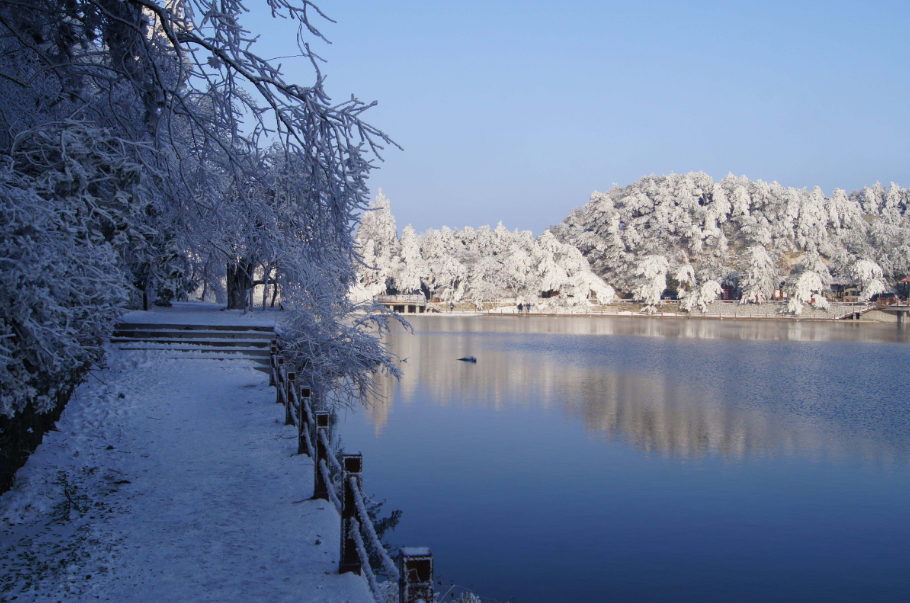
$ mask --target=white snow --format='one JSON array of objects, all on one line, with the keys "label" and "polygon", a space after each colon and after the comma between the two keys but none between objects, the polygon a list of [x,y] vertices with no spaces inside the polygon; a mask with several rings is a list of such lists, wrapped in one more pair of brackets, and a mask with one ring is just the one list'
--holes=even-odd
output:
[{"label": "white snow", "polygon": [[587,305],[589,299],[604,303],[611,303],[616,291],[590,270],[588,262],[576,247],[562,243],[547,230],[535,239],[529,231],[511,232],[500,223],[494,230],[487,226],[452,230],[444,225],[441,230],[431,229],[419,236],[409,224],[403,231],[399,241],[389,201],[381,192],[362,220],[356,236],[364,264],[358,271],[358,280],[349,293],[351,300],[362,301],[394,289],[402,293],[428,292],[430,297],[453,302],[473,301],[480,310],[484,301],[510,299],[536,300],[543,292],[556,291],[560,293],[548,303],[564,306]]},{"label": "white snow", "polygon": [[169,324],[182,325],[215,326],[274,326],[282,316],[281,311],[276,308],[256,309],[252,311],[232,310],[223,310],[225,305],[205,302],[174,302],[170,308],[154,306],[148,311],[127,311],[121,317],[120,322],[126,323],[165,325]]},{"label": "white snow", "polygon": [[313,465],[308,457],[296,455],[295,429],[283,424],[283,409],[277,404],[266,375],[242,364],[200,360],[190,363],[168,359],[159,352],[126,352],[108,349],[108,366],[77,389],[56,427],[20,471],[14,488],[0,499],[3,535],[0,550],[0,601],[18,594],[18,600],[196,601],[245,602],[255,601],[372,602],[367,581],[353,574],[337,575],[340,519],[330,503],[312,499]]},{"label": "white snow", "polygon": [[828,199],[817,186],[809,191],[730,175],[717,182],[703,172],[644,177],[631,185],[593,193],[585,206],[571,211],[561,224],[550,228],[559,240],[579,248],[595,272],[619,291],[632,292],[643,285],[640,265],[649,257],[662,256],[669,262],[669,274],[677,275],[680,267],[691,265],[693,271],[675,279],[685,286],[686,297],[708,281],[741,288],[746,301],[765,303],[785,278],[795,281],[802,269],[815,271],[827,286],[831,276],[861,282],[866,297],[890,290],[887,283],[903,277],[910,269],[910,247],[906,243],[910,228],[910,189],[877,185],[850,194],[836,189]]}]

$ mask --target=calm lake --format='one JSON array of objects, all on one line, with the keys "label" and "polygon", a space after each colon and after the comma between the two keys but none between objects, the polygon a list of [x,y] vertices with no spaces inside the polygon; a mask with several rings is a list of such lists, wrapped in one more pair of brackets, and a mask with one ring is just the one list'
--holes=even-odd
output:
[{"label": "calm lake", "polygon": [[[365,492],[404,513],[399,528],[387,538],[392,544],[431,547],[443,592],[452,583],[469,587],[486,602],[691,601],[907,601],[910,577],[910,329],[893,325],[799,322],[522,316],[518,317],[414,317],[414,334],[397,331],[387,337],[392,350],[405,360],[403,381],[384,380],[385,402],[341,417],[340,433],[345,449],[364,453]],[[477,356],[476,365],[455,360],[466,355]]]}]

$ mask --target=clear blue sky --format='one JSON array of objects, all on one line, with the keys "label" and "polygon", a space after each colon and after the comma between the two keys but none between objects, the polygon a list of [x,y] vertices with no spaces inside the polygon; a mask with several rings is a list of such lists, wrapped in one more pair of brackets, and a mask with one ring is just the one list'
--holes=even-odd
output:
[{"label": "clear blue sky", "polygon": [[[326,59],[327,90],[338,101],[355,94],[360,100],[380,102],[366,117],[403,146],[405,151],[389,150],[370,180],[373,195],[380,186],[391,201],[400,228],[410,223],[420,232],[430,227],[497,224],[539,233],[588,200],[592,191],[630,184],[644,175],[704,171],[718,180],[730,172],[789,186],[855,189],[878,182],[910,185],[910,2],[623,2],[441,2],[436,0],[338,1],[316,2],[337,24],[315,21],[332,44],[316,43],[312,48]],[[263,33],[260,53],[265,56],[294,54],[294,29],[271,23],[256,5],[249,27]],[[282,60],[289,80],[305,85],[312,82],[312,69],[300,59]]]}]

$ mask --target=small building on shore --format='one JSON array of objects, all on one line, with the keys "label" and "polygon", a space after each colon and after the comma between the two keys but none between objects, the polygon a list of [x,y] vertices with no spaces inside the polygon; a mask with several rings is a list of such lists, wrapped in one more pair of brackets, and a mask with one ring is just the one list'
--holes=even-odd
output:
[{"label": "small building on shore", "polygon": [[910,275],[901,280],[895,285],[895,289],[899,297],[903,299],[907,299],[910,298]]},{"label": "small building on shore", "polygon": [[403,314],[425,313],[427,301],[423,294],[419,293],[417,294],[395,295],[378,295],[373,299],[378,303],[382,304],[391,310]]},{"label": "small building on shore", "polygon": [[849,302],[855,302],[859,299],[862,289],[860,285],[852,281],[844,280],[834,280],[829,286],[830,293],[825,296],[836,301]]}]

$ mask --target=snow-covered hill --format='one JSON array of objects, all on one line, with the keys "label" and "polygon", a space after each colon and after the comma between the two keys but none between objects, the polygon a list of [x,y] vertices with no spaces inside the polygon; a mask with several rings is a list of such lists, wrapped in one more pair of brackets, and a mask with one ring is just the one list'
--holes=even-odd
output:
[{"label": "snow-covered hill", "polygon": [[530,232],[509,231],[500,223],[497,228],[431,229],[420,236],[408,225],[399,240],[389,201],[382,193],[364,216],[357,237],[363,260],[353,297],[364,299],[385,292],[418,292],[447,301],[515,298],[528,301],[555,294],[559,304],[573,305],[593,300],[608,304],[617,290],[653,306],[668,290],[681,298],[683,309],[703,307],[720,296],[724,288],[740,294],[743,302],[764,303],[783,285],[791,312],[799,314],[807,302],[823,308],[831,282],[856,283],[865,298],[890,290],[889,284],[910,273],[910,191],[893,184],[887,189],[879,184],[850,194],[838,189],[829,198],[817,187],[809,191],[730,175],[717,183],[702,172],[645,177],[628,187],[593,193],[588,204],[572,211],[564,220],[535,239]]},{"label": "snow-covered hill", "polygon": [[618,290],[634,292],[641,300],[650,301],[663,280],[694,303],[697,294],[712,298],[721,283],[742,290],[744,301],[764,301],[784,281],[791,295],[805,301],[829,285],[833,278],[860,283],[867,297],[886,290],[886,281],[894,281],[910,272],[910,191],[893,184],[887,189],[879,185],[849,194],[839,189],[827,198],[818,187],[811,190],[790,188],[730,175],[716,183],[702,172],[680,175],[650,176],[622,189],[616,186],[605,193],[595,192],[585,206],[572,211],[561,224],[550,229],[561,242],[578,247],[598,274]]}]

